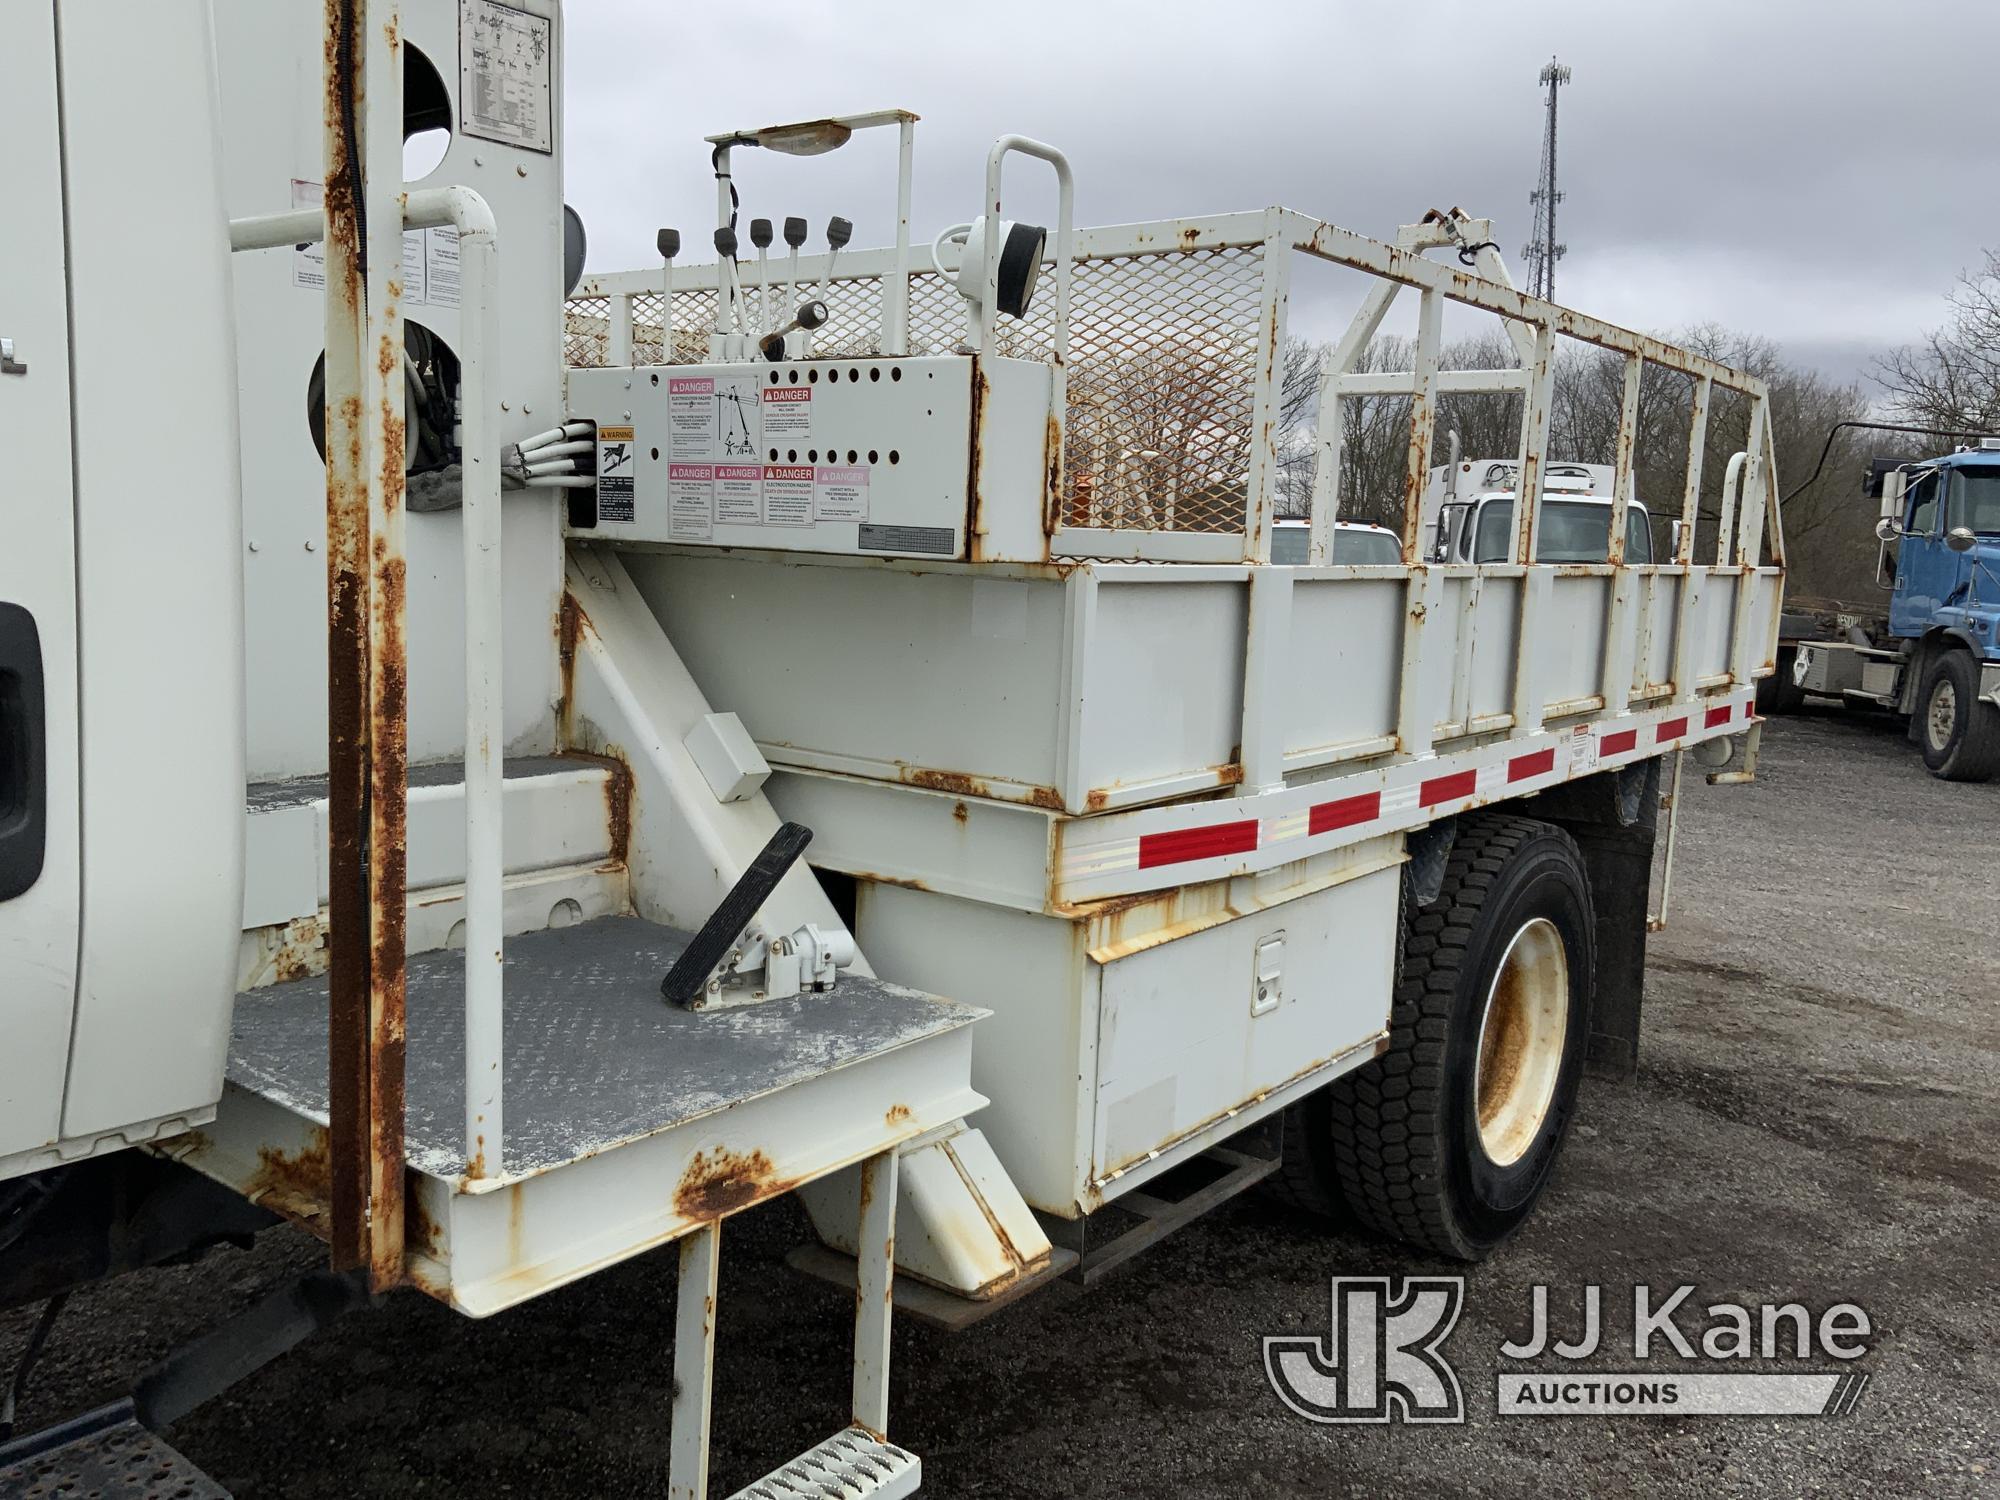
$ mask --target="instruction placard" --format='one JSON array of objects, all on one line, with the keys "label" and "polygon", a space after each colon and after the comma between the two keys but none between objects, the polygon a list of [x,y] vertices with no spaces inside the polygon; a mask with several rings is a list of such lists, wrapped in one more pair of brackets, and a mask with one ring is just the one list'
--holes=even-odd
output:
[{"label": "instruction placard", "polygon": [[[406,229],[402,245],[402,303],[448,307],[459,306],[459,234],[454,228]],[[326,253],[323,241],[297,246],[293,252],[292,285],[320,293],[326,286]],[[295,178],[291,182],[291,201],[294,209],[322,209],[325,193],[322,183]]]},{"label": "instruction placard", "polygon": [[713,456],[716,432],[714,391],[716,383],[712,377],[670,377],[668,381],[668,441],[670,459],[676,461],[705,461]]},{"label": "instruction placard", "polygon": [[810,386],[768,386],[762,389],[762,425],[764,440],[769,443],[780,444],[810,440],[812,433],[812,390]]},{"label": "instruction placard", "polygon": [[668,382],[669,459],[684,462],[749,462],[755,459],[761,441],[762,419],[755,377],[670,376]]},{"label": "instruction placard", "polygon": [[460,0],[461,126],[464,133],[544,153],[552,153],[551,20],[492,0]]},{"label": "instruction placard", "polygon": [[865,521],[868,517],[869,487],[869,470],[865,467],[834,467],[822,466],[816,469],[814,516],[819,521],[838,520]]},{"label": "instruction placard", "polygon": [[764,465],[763,470],[764,523],[778,526],[810,526],[814,520],[815,470],[812,465]]},{"label": "instruction placard", "polygon": [[600,426],[597,432],[597,494],[599,523],[633,523],[636,519],[634,488],[635,462],[634,429],[630,426]]},{"label": "instruction placard", "polygon": [[1592,727],[1587,724],[1579,724],[1571,727],[1569,738],[1569,763],[1572,774],[1596,769],[1599,763],[1599,744]]},{"label": "instruction placard", "polygon": [[763,465],[752,464],[720,464],[714,468],[714,517],[719,524],[762,525],[764,518]]},{"label": "instruction placard", "polygon": [[715,467],[707,464],[670,463],[668,476],[669,518],[668,534],[670,538],[708,540],[713,533]]}]

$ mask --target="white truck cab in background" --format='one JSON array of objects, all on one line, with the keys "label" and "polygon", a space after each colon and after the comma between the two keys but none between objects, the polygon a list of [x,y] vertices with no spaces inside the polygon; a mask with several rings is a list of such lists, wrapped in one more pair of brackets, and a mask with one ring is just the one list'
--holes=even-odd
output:
[{"label": "white truck cab in background", "polygon": [[[1429,539],[1427,558],[1433,562],[1488,563],[1507,560],[1514,532],[1514,505],[1519,465],[1516,460],[1461,460],[1456,464],[1439,465],[1430,471],[1428,500],[1438,508],[1439,523]],[[1610,521],[1615,472],[1611,465],[1552,462],[1545,468],[1537,563],[1603,563],[1609,560]],[[1655,559],[1649,512],[1635,497],[1627,507],[1624,561],[1644,565]]]}]

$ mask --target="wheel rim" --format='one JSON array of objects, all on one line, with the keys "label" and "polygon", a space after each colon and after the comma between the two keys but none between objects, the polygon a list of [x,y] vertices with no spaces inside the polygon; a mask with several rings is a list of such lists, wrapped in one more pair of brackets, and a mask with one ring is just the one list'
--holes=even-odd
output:
[{"label": "wheel rim", "polygon": [[1948,748],[1956,727],[1956,689],[1949,677],[1943,677],[1934,687],[1927,714],[1927,734],[1930,746],[1934,751],[1942,752]]},{"label": "wheel rim", "polygon": [[1500,1167],[1519,1162],[1539,1134],[1553,1100],[1563,1060],[1569,1003],[1569,980],[1566,953],[1560,933],[1551,921],[1537,916],[1523,925],[1510,940],[1490,986],[1481,1020],[1474,1092],[1481,1144],[1486,1155]]}]

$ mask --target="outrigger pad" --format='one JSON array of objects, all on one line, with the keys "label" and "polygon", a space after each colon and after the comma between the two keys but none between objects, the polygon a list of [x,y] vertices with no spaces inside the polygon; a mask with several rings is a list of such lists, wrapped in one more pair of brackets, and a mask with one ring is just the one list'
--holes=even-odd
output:
[{"label": "outrigger pad", "polygon": [[667,1001],[684,1009],[692,1009],[713,973],[813,838],[810,828],[788,821],[777,830],[673,964],[662,982],[661,991]]}]

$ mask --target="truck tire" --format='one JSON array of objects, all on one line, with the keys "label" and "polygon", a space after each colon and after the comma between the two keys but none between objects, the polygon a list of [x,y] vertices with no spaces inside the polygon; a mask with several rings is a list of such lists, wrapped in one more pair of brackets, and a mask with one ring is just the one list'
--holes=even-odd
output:
[{"label": "truck tire", "polygon": [[1913,724],[1926,766],[1941,779],[1985,783],[2000,771],[2000,707],[1980,697],[1982,666],[1967,649],[1949,649],[1936,656],[1926,673]]},{"label": "truck tire", "polygon": [[1325,1090],[1332,1159],[1341,1199],[1355,1216],[1380,1232],[1457,1260],[1480,1260],[1520,1228],[1546,1185],[1573,1114],[1587,1043],[1595,955],[1592,901],[1582,856],[1569,834],[1549,823],[1489,812],[1462,819],[1438,899],[1409,912],[1386,1054]]},{"label": "truck tire", "polygon": [[1797,712],[1805,704],[1806,692],[1797,683],[1794,675],[1797,657],[1796,646],[1781,646],[1776,653],[1773,673],[1758,680],[1755,690],[1755,708],[1758,715],[1767,717]]},{"label": "truck tire", "polygon": [[1323,1088],[1287,1107],[1281,1117],[1281,1151],[1279,1167],[1260,1186],[1265,1196],[1280,1206],[1304,1218],[1336,1223],[1348,1218],[1339,1191],[1337,1171],[1332,1159],[1328,1096],[1330,1088]]}]

